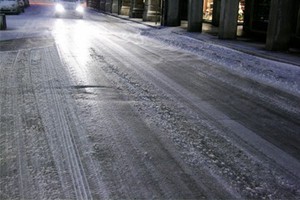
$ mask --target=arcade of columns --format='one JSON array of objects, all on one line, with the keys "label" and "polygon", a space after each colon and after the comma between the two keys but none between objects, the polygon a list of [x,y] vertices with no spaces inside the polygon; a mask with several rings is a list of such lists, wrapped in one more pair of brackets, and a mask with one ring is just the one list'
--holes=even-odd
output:
[{"label": "arcade of columns", "polygon": [[[164,26],[179,26],[181,21],[180,16],[180,0],[100,0],[100,10],[117,14],[124,15],[134,18],[143,18],[144,21],[159,21]],[[293,15],[292,9],[297,0],[271,0],[270,16],[267,33],[266,48],[270,50],[286,50],[289,46],[292,29],[293,28],[291,23]],[[212,23],[219,26],[219,39],[236,39],[237,22],[237,18],[239,6],[239,0],[214,0],[214,13]],[[188,4],[188,31],[193,32],[202,32],[203,12],[203,0],[185,0]],[[300,31],[300,23],[298,19],[297,27]],[[300,18],[300,8],[297,16]]]},{"label": "arcade of columns", "polygon": [[117,14],[124,15],[128,16],[132,18],[143,18],[144,21],[158,21],[160,20],[161,12],[161,0],[100,0],[100,10]]}]

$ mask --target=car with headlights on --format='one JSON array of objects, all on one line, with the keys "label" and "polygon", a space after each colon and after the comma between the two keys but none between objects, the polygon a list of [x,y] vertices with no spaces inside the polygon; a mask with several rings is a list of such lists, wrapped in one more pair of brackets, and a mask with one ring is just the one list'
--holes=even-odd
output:
[{"label": "car with headlights on", "polygon": [[56,2],[55,9],[55,15],[56,17],[65,16],[78,16],[79,18],[83,18],[84,12],[84,8],[82,2],[83,1],[77,0],[59,0]]}]

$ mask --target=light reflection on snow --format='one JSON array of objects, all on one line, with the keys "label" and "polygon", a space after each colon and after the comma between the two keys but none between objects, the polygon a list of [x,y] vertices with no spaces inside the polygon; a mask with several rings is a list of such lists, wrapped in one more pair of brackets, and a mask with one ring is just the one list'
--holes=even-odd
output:
[{"label": "light reflection on snow", "polygon": [[78,78],[87,81],[90,79],[86,74],[86,69],[85,69],[88,64],[90,57],[89,49],[91,46],[90,40],[92,31],[87,25],[85,21],[81,20],[73,19],[57,19],[54,28],[54,36],[59,48],[63,55],[62,54],[63,59],[68,59],[67,63],[71,63],[75,74]]},{"label": "light reflection on snow", "polygon": [[77,59],[81,66],[82,65],[86,65],[88,61],[89,57],[89,47],[91,46],[90,42],[91,41],[87,39],[90,38],[89,33],[90,30],[85,25],[82,21],[78,21],[76,26],[75,27],[73,35],[72,33],[73,39],[72,41],[76,41],[76,47],[73,52],[75,52],[77,56]]}]

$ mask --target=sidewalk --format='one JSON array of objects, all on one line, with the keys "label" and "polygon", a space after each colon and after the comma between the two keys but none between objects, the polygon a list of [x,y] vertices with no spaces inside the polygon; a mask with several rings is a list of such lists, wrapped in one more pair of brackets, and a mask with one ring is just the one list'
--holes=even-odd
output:
[{"label": "sidewalk", "polygon": [[[173,31],[173,33],[183,35],[199,40],[213,44],[224,46],[232,49],[246,53],[252,55],[268,59],[285,63],[290,64],[296,65],[300,67],[300,49],[291,49],[287,52],[277,52],[265,50],[265,43],[253,40],[254,39],[238,36],[236,40],[222,40],[218,39],[218,28],[213,26],[208,23],[203,23],[203,33],[193,33],[187,32],[187,21],[182,21],[181,26],[177,29]],[[146,22],[139,18],[129,18],[128,16],[124,16],[110,13],[104,13],[115,17],[143,24],[153,28],[162,28],[160,22],[154,23],[156,22]],[[240,35],[242,31],[242,26],[239,26],[237,35]]]}]

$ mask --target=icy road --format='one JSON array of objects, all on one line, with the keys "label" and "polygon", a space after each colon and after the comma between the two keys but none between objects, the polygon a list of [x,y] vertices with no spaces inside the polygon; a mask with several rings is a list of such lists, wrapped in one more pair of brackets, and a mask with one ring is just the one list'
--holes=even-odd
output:
[{"label": "icy road", "polygon": [[0,32],[0,117],[0,199],[300,199],[300,67],[255,57],[220,46],[173,33],[170,28],[157,29],[92,11],[87,12],[84,20],[69,17],[58,19],[53,17],[53,7],[45,5],[32,5],[25,13],[17,16],[7,16],[8,30]]}]

